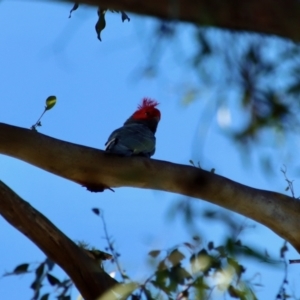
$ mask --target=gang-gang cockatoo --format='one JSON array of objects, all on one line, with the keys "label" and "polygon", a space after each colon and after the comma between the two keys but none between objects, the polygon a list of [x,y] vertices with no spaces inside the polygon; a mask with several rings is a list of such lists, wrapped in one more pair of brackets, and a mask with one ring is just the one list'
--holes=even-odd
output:
[{"label": "gang-gang cockatoo", "polygon": [[159,104],[155,101],[147,98],[144,98],[141,105],[139,105],[137,110],[125,121],[124,125],[111,133],[105,145],[106,146],[105,151],[125,156],[140,156],[151,157],[155,152],[155,145],[156,141],[155,134],[158,123],[161,117],[161,112],[155,107]]}]

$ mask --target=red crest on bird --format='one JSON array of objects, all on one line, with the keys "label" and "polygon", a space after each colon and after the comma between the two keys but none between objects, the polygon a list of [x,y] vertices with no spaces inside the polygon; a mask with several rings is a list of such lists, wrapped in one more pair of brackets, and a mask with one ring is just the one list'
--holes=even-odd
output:
[{"label": "red crest on bird", "polygon": [[148,98],[144,98],[142,101],[142,104],[138,105],[138,109],[132,116],[133,119],[143,119],[147,120],[152,119],[157,119],[157,121],[159,121],[161,116],[161,114],[159,110],[155,107],[160,104],[156,101],[152,99]]}]

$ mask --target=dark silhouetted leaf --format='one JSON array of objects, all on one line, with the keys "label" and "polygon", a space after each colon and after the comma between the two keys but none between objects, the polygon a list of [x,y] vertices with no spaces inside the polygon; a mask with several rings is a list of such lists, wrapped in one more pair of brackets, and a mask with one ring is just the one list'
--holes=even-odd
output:
[{"label": "dark silhouetted leaf", "polygon": [[61,283],[59,279],[58,279],[54,276],[48,273],[46,274],[48,275],[46,275],[49,282],[52,286],[57,285],[59,285]]},{"label": "dark silhouetted leaf", "polygon": [[51,259],[47,258],[45,261],[46,264],[50,272],[53,268],[54,268],[55,264]]},{"label": "dark silhouetted leaf", "polygon": [[19,274],[28,272],[28,270],[29,264],[27,263],[23,263],[25,264],[21,264],[16,267],[15,268],[13,272],[15,274]]},{"label": "dark silhouetted leaf", "polygon": [[70,11],[69,18],[71,18],[71,16],[72,12],[78,9],[79,5],[78,3],[75,3],[73,7]]},{"label": "dark silhouetted leaf", "polygon": [[155,258],[156,257],[162,252],[159,250],[153,250],[149,252],[148,255],[150,255],[150,256]]},{"label": "dark silhouetted leaf", "polygon": [[45,265],[44,261],[43,264],[42,262],[36,270],[35,273],[37,278],[40,278],[43,274]]},{"label": "dark silhouetted leaf", "polygon": [[95,214],[99,216],[100,214],[100,209],[98,208],[93,208],[92,210]]},{"label": "dark silhouetted leaf", "polygon": [[194,249],[194,246],[191,244],[187,242],[185,242],[184,245],[190,249]]},{"label": "dark silhouetted leaf", "polygon": [[49,296],[49,293],[47,293],[43,295],[40,299],[41,300],[48,300]]},{"label": "dark silhouetted leaf", "polygon": [[122,21],[123,22],[126,20],[128,20],[129,23],[130,19],[127,14],[123,11],[121,11],[121,15]]},{"label": "dark silhouetted leaf", "polygon": [[208,244],[208,246],[207,246],[209,250],[215,249],[214,248],[214,244],[211,240]]},{"label": "dark silhouetted leaf", "polygon": [[97,34],[97,38],[101,41],[101,33],[104,28],[105,28],[106,24],[105,16],[107,9],[101,9],[99,6],[98,11],[98,20],[95,26],[95,29]]},{"label": "dark silhouetted leaf", "polygon": [[155,298],[153,298],[151,292],[147,289],[143,289],[144,295],[146,296],[146,300],[155,300]]}]

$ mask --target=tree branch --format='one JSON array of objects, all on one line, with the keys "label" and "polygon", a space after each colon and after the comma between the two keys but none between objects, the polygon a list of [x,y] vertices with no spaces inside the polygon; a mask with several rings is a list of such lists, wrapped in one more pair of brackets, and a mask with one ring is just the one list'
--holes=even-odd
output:
[{"label": "tree branch", "polygon": [[57,175],[68,179],[88,187],[118,187],[125,186],[166,191],[205,200],[241,214],[263,224],[288,241],[300,252],[300,231],[299,227],[300,201],[278,193],[252,188],[198,168],[162,161],[140,157],[121,157],[99,150],[55,139],[34,131],[0,123],[0,153],[17,158]]},{"label": "tree branch", "polygon": [[117,282],[102,270],[99,265],[80,248],[66,236],[46,218],[36,210],[27,202],[22,199],[0,180],[0,214],[13,226],[21,232],[37,245],[47,256],[61,267],[70,277],[85,300],[94,300],[114,286]]},{"label": "tree branch", "polygon": [[297,0],[253,0],[249,1],[231,0],[172,0],[174,1],[166,0],[153,1],[141,0],[63,0],[70,2],[75,2],[119,10],[166,19],[176,20],[193,23],[204,26],[213,26],[225,29],[244,31],[249,31],[267,34],[276,35],[296,41],[300,41],[300,31],[297,29],[300,28],[300,2]]}]

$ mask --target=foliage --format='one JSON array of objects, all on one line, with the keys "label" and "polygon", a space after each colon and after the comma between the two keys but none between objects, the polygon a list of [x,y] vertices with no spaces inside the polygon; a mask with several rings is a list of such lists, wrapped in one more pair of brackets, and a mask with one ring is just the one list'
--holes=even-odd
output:
[{"label": "foliage", "polygon": [[51,109],[55,106],[57,100],[56,96],[48,96],[46,100],[46,105],[44,109],[44,110],[39,118],[34,125],[31,126],[31,130],[36,131],[37,131],[36,127],[40,127],[42,126],[41,121],[41,119],[46,112],[47,111]]},{"label": "foliage", "polygon": [[[95,26],[95,29],[97,34],[97,38],[101,41],[101,33],[106,26],[106,21],[105,17],[108,10],[109,11],[119,13],[121,13],[121,18],[123,23],[125,20],[130,21],[130,19],[127,14],[123,11],[113,10],[108,8],[104,8],[98,7],[97,13],[98,15],[98,20]],[[69,18],[71,18],[72,12],[78,9],[79,5],[79,3],[75,3],[70,12]]]},{"label": "foliage", "polygon": [[[214,296],[224,294],[236,299],[257,299],[255,292],[255,287],[260,287],[261,283],[257,281],[255,276],[250,279],[251,274],[247,274],[247,265],[239,261],[244,258],[264,263],[274,268],[284,264],[284,278],[282,284],[279,288],[278,297],[283,300],[288,298],[287,290],[288,286],[288,265],[284,255],[288,250],[286,242],[280,250],[281,260],[270,258],[267,252],[260,251],[251,246],[243,244],[241,240],[234,237],[229,237],[220,245],[216,245],[212,240],[205,244],[199,236],[194,236],[190,242],[185,242],[168,249],[153,249],[148,255],[152,272],[147,278],[139,283],[133,282],[121,267],[120,255],[115,249],[113,240],[108,233],[102,210],[95,208],[91,210],[101,218],[105,236],[108,245],[106,249],[111,254],[90,247],[85,243],[81,242],[77,244],[88,253],[104,270],[109,267],[102,262],[107,260],[117,268],[121,282],[117,288],[119,294],[123,295],[120,299],[127,299],[129,294],[131,300],[178,299],[213,299]],[[32,264],[25,263],[17,266],[12,272],[3,274],[4,276],[13,275],[34,274],[34,279],[30,287],[34,290],[33,300],[47,300],[54,293],[58,299],[70,300],[73,284],[69,278],[60,280],[52,274],[55,264],[47,258],[35,268]],[[221,215],[215,212],[205,212],[210,219]],[[224,218],[221,220],[233,228],[232,220]],[[53,287],[52,291],[44,292],[47,285]],[[104,296],[104,299],[118,299]]]}]

